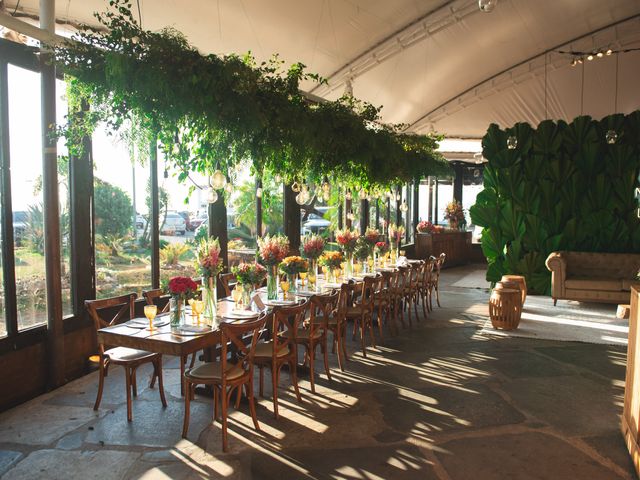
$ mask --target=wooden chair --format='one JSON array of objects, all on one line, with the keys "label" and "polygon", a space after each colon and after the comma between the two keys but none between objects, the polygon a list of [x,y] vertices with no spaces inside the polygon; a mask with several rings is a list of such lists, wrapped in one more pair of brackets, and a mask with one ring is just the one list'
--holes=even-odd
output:
[{"label": "wooden chair", "polygon": [[405,282],[404,295],[404,299],[405,305],[408,311],[408,317],[409,325],[412,325],[411,307],[413,306],[417,322],[419,319],[418,312],[419,290],[419,282],[423,274],[424,262],[417,262],[410,265],[408,275],[408,282]]},{"label": "wooden chair", "polygon": [[403,328],[406,328],[404,317],[404,310],[405,294],[406,288],[409,284],[409,279],[410,271],[409,267],[404,267],[404,266],[399,268],[398,266],[396,284],[390,287],[392,307],[394,310],[394,319],[399,318]]},{"label": "wooden chair", "polygon": [[264,367],[271,368],[273,393],[274,417],[279,419],[277,394],[281,368],[284,364],[288,365],[297,400],[302,402],[297,379],[297,331],[304,320],[309,306],[309,299],[305,300],[294,306],[274,307],[271,328],[271,339],[267,341],[258,343],[255,353],[254,362],[259,368],[260,374],[259,378],[260,396],[264,396]]},{"label": "wooden chair", "polygon": [[346,318],[354,321],[354,336],[356,328],[360,329],[361,346],[364,358],[366,356],[365,335],[365,331],[368,327],[371,339],[371,344],[375,349],[375,338],[373,328],[373,316],[375,292],[375,288],[382,276],[378,274],[374,277],[370,276],[365,277],[363,281],[355,285],[355,292],[359,298],[354,299],[353,305],[347,308]]},{"label": "wooden chair", "polygon": [[219,279],[223,287],[225,292],[225,296],[230,297],[232,288],[236,284],[235,279],[235,275],[232,273],[222,273],[219,275]]},{"label": "wooden chair", "polygon": [[[239,401],[243,386],[249,402],[250,411],[255,429],[260,430],[256,414],[253,387],[253,379],[254,357],[259,336],[269,315],[264,311],[257,319],[239,322],[226,322],[220,324],[221,338],[221,350],[220,361],[204,363],[185,372],[183,378],[188,391],[185,397],[185,408],[182,437],[186,439],[188,431],[190,414],[190,405],[196,385],[212,385],[214,393],[214,421],[219,418],[219,403],[221,407],[221,416],[223,447],[225,453],[228,449],[227,430],[228,408],[234,389],[237,389]],[[232,362],[229,357],[229,349],[232,345],[235,350],[236,362]],[[250,340],[247,345],[244,338],[250,334]],[[240,407],[238,401],[236,408]]]},{"label": "wooden chair", "polygon": [[[127,421],[132,422],[132,396],[137,397],[137,387],[136,372],[138,367],[146,363],[152,363],[154,370],[151,381],[150,387],[153,388],[157,376],[159,392],[163,407],[167,406],[163,387],[162,366],[162,356],[159,354],[127,347],[118,347],[105,350],[104,345],[99,345],[99,385],[94,410],[98,409],[101,402],[104,385],[104,379],[108,374],[109,365],[121,365],[125,370],[127,413]],[[98,300],[85,300],[85,306],[94,322],[96,330],[119,324],[134,318],[135,303],[136,293]],[[102,317],[103,309],[118,308],[116,313],[109,321]]]},{"label": "wooden chair", "polygon": [[[434,272],[435,273],[431,287],[431,291],[435,291],[436,295],[436,299],[438,307],[441,307],[439,297],[439,281],[441,269],[444,264],[446,259],[446,254],[442,252],[436,260]],[[431,307],[433,306],[431,302]]]},{"label": "wooden chair", "polygon": [[336,307],[327,318],[324,313],[317,313],[313,321],[318,324],[323,326],[327,332],[328,336],[328,331],[332,331],[332,352],[335,353],[337,347],[337,358],[340,369],[344,372],[344,364],[348,359],[348,354],[346,348],[346,312],[350,302],[351,296],[351,289],[350,285],[354,282],[349,280],[349,283],[342,284],[340,290],[336,290],[337,294]]},{"label": "wooden chair", "polygon": [[[146,301],[148,305],[155,305],[157,300],[164,295],[164,289],[152,289],[154,290],[143,291],[143,296]],[[180,378],[183,379],[185,371],[185,366],[188,360],[186,356],[181,359],[180,366]],[[170,308],[170,302],[167,302],[165,306],[157,313],[168,313]],[[190,360],[189,368],[193,368],[195,364],[196,357],[196,353],[193,353]],[[181,382],[181,394],[184,395],[184,384],[185,383]]]},{"label": "wooden chair", "polygon": [[[392,309],[391,286],[397,282],[398,272],[396,271],[386,271],[382,272],[379,284],[374,296],[374,311],[377,316],[380,338],[383,339],[382,322],[383,316],[391,331],[397,333],[397,326],[395,317],[391,316]],[[393,318],[393,322],[390,320]]]},{"label": "wooden chair", "polygon": [[[305,347],[305,356],[309,363],[311,392],[315,393],[314,367],[315,353],[315,349],[319,344],[323,353],[325,370],[328,379],[331,380],[331,376],[328,361],[328,351],[327,340],[329,327],[327,326],[336,307],[339,293],[337,290],[327,295],[313,295],[310,299],[310,317],[308,322],[305,322],[305,328],[300,328],[296,333],[296,343]],[[285,335],[290,334],[286,331]]]},{"label": "wooden chair", "polygon": [[433,272],[435,265],[435,259],[430,259],[425,262],[425,264],[423,268],[422,275],[418,283],[418,291],[421,299],[424,317],[426,319],[431,309],[430,300],[431,302],[431,286],[433,279]]}]

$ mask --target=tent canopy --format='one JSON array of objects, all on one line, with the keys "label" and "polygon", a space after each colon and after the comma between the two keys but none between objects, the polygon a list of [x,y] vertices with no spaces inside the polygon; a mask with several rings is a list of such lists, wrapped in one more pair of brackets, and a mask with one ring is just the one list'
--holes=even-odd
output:
[{"label": "tent canopy", "polygon": [[[640,107],[635,80],[640,76],[640,51],[618,53],[571,66],[572,56],[558,51],[622,50],[640,48],[640,2],[636,0],[500,0],[492,13],[481,13],[475,0],[323,0],[319,1],[275,0],[139,0],[143,28],[155,30],[168,26],[178,29],[204,53],[253,53],[261,62],[276,53],[287,63],[299,61],[329,80],[327,86],[303,85],[313,94],[333,100],[351,89],[356,97],[384,107],[382,113],[384,122],[407,124],[410,131],[425,132],[434,130],[452,138],[480,138],[492,121],[505,127],[522,120],[535,124],[546,118],[570,120],[581,113],[599,118],[614,112],[628,113]],[[56,10],[60,32],[73,28],[63,22],[96,24],[92,12],[106,9],[106,0],[58,0]],[[21,0],[15,14],[37,15],[38,0]],[[5,1],[5,11],[13,13],[17,1]],[[138,4],[133,0],[133,13],[138,14]]]}]

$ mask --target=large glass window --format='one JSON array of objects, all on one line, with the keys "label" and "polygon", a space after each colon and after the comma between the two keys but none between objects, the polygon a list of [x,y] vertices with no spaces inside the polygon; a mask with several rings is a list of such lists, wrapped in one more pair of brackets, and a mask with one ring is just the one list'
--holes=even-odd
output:
[{"label": "large glass window", "polygon": [[44,241],[44,228],[42,187],[42,150],[41,131],[40,74],[11,65],[8,65],[8,74],[10,146],[12,198],[18,326],[21,329],[46,322],[46,295]]},{"label": "large glass window", "polygon": [[150,227],[145,216],[150,193],[149,184],[149,166],[146,156],[146,150],[133,142],[114,136],[109,136],[103,128],[98,128],[93,136],[95,239],[96,278],[96,297],[102,298],[135,292],[139,295],[151,286],[150,241]]}]

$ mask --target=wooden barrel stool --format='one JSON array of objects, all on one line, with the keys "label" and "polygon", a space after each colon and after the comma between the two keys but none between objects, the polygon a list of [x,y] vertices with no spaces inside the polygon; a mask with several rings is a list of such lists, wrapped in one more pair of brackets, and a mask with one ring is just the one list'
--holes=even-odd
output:
[{"label": "wooden barrel stool", "polygon": [[516,282],[521,293],[522,297],[522,304],[524,305],[527,295],[527,289],[525,277],[520,275],[503,275],[500,281]]},{"label": "wooden barrel stool", "polygon": [[517,329],[521,318],[522,310],[522,298],[520,290],[516,288],[505,288],[501,285],[493,290],[489,302],[489,313],[492,325],[495,329],[512,330]]}]

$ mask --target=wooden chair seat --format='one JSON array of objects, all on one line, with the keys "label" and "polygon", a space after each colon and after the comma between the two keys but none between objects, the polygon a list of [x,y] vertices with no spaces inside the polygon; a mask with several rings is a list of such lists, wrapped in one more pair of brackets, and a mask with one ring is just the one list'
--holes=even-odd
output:
[{"label": "wooden chair seat", "polygon": [[[208,362],[200,365],[185,372],[185,376],[194,381],[201,380],[218,380],[222,379],[222,366],[221,362]],[[246,373],[246,371],[238,365],[228,363],[226,367],[225,375],[227,380],[236,380]]]},{"label": "wooden chair seat", "polygon": [[[254,358],[271,358],[273,354],[273,341],[265,341],[257,344],[255,350],[255,354]],[[277,351],[277,357],[283,357],[289,355],[288,347],[284,346]]]},{"label": "wooden chair seat", "polygon": [[334,314],[330,316],[325,321],[324,315],[316,315],[316,316],[313,320],[314,325],[318,326],[322,326],[327,325],[328,327],[335,326],[337,325],[338,321]]},{"label": "wooden chair seat", "polygon": [[152,357],[157,354],[147,351],[124,347],[117,347],[105,351],[104,355],[109,357],[109,361],[115,364],[122,363],[126,363],[139,360],[146,359]]},{"label": "wooden chair seat", "polygon": [[[310,329],[298,329],[296,336],[296,340],[300,342],[304,342],[311,338],[317,339],[322,337],[323,332],[320,330],[313,330],[313,337]],[[285,331],[282,335],[288,338],[291,336],[289,331]]]}]

